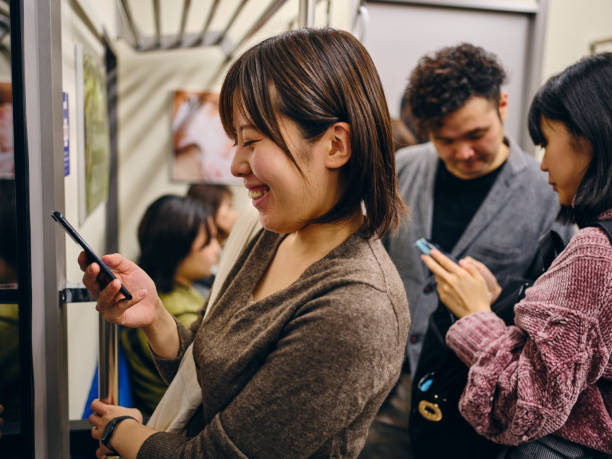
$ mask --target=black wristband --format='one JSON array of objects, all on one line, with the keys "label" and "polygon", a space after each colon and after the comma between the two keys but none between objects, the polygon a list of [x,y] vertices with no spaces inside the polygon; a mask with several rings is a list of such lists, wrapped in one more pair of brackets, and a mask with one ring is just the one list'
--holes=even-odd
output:
[{"label": "black wristband", "polygon": [[110,445],[110,441],[116,427],[120,422],[126,419],[132,419],[138,422],[137,418],[127,415],[119,416],[112,419],[108,422],[103,431],[101,437],[101,441],[104,446],[110,450],[113,454],[117,454],[116,450]]}]

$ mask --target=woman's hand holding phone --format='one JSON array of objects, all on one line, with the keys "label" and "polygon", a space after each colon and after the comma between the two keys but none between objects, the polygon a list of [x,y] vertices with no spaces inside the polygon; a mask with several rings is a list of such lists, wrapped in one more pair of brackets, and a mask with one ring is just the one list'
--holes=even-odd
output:
[{"label": "woman's hand holding phone", "polygon": [[493,304],[498,298],[502,291],[502,289],[492,272],[488,268],[485,264],[469,256],[464,258],[460,262],[460,264],[465,261],[465,262],[473,264],[473,265],[484,279],[488,288],[490,297],[490,304]]},{"label": "woman's hand holding phone", "polygon": [[[163,305],[159,297],[153,280],[137,265],[119,254],[105,255],[102,260],[113,272],[116,277],[102,290],[97,279],[100,269],[98,263],[88,263],[86,254],[82,251],[78,259],[80,267],[84,271],[83,282],[92,296],[97,299],[96,309],[101,313],[106,321],[133,328],[140,328],[145,334],[153,351],[160,357],[166,359],[177,358],[179,347],[179,340],[176,322]],[[132,299],[126,299],[120,291],[122,282],[133,294]]]},{"label": "woman's hand holding phone", "polygon": [[[134,263],[119,254],[105,255],[102,260],[114,273],[117,278],[111,281],[105,288],[101,289],[97,278],[101,267],[96,263],[88,263],[86,253],[82,251],[78,258],[80,268],[84,271],[83,282],[92,296],[97,299],[96,309],[101,312],[107,321],[134,328],[146,327],[151,325],[158,314],[159,306],[163,309],[152,280],[145,272]],[[124,298],[120,291],[122,282],[132,292],[133,296],[131,300]]]},{"label": "woman's hand holding phone", "polygon": [[467,258],[462,260],[457,264],[435,248],[431,248],[429,255],[421,255],[422,260],[435,276],[439,298],[455,316],[461,318],[476,312],[490,311],[491,297],[487,282],[476,265],[475,260]]}]

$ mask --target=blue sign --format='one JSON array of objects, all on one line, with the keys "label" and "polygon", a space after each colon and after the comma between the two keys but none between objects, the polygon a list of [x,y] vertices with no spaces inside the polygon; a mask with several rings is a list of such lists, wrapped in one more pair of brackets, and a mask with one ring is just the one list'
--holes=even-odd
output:
[{"label": "blue sign", "polygon": [[64,151],[64,175],[68,176],[70,172],[69,149],[69,122],[68,99],[68,94],[63,91],[63,129]]}]

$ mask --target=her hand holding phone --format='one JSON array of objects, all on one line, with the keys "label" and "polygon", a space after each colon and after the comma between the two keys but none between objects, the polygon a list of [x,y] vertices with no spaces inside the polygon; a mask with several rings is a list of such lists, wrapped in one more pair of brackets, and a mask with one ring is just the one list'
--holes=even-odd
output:
[{"label": "her hand holding phone", "polygon": [[[475,312],[484,311],[490,311],[491,300],[494,294],[495,286],[501,291],[494,277],[490,275],[491,279],[486,280],[486,274],[491,272],[482,264],[470,258],[464,259],[459,262],[453,257],[442,252],[436,245],[421,237],[416,243],[417,248],[423,253],[421,259],[435,276],[439,298],[449,309],[454,315],[460,318]],[[481,274],[482,267],[485,271]]]}]

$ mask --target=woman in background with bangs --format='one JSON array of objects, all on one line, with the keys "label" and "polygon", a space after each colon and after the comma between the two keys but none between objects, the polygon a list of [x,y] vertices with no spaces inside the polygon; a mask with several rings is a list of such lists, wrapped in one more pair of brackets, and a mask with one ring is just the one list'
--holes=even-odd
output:
[{"label": "woman in background with bangs", "polygon": [[[260,43],[243,54],[229,70],[221,90],[220,110],[224,128],[237,145],[231,173],[243,180],[263,227],[242,251],[204,320],[197,321],[188,329],[177,323],[161,306],[153,282],[137,266],[117,254],[103,257],[119,278],[101,291],[95,280],[100,268],[80,257],[84,283],[98,300],[97,307],[109,321],[143,329],[164,380],[172,379],[190,342],[194,345],[185,358],[195,364],[202,402],[180,432],[158,432],[142,425],[133,411],[95,401],[92,405],[92,435],[105,443],[98,451],[99,456],[114,450],[124,458],[187,457],[209,458],[230,457],[357,457],[365,442],[370,423],[400,374],[409,325],[408,306],[402,281],[379,240],[388,229],[396,227],[404,206],[398,196],[389,116],[380,80],[366,49],[348,32],[309,29],[285,33]],[[118,293],[121,281],[135,296],[127,301]]]},{"label": "woman in background with bangs", "polygon": [[[166,310],[187,328],[197,318],[205,300],[195,287],[195,282],[204,277],[211,276],[213,268],[218,262],[220,249],[212,213],[200,202],[189,197],[174,195],[164,195],[154,201],[146,210],[139,224],[137,233],[140,249],[138,264],[155,283],[161,302]],[[160,377],[155,367],[145,334],[139,328],[126,328],[121,329],[120,342],[127,360],[130,384],[135,406],[147,417],[151,415],[166,390],[167,385]]]}]

